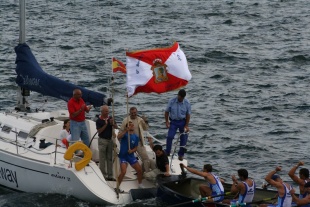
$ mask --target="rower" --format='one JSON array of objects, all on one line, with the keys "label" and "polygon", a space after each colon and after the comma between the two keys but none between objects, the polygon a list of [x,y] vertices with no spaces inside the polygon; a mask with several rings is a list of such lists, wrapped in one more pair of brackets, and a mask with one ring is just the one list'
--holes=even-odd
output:
[{"label": "rower", "polygon": [[[232,179],[233,183],[231,187],[231,191],[229,191],[233,194],[235,194],[239,193],[239,197],[238,200],[234,199],[235,200],[224,200],[223,203],[227,203],[232,205],[238,203],[249,203],[253,201],[256,186],[254,180],[249,178],[248,177],[248,171],[245,169],[239,169],[238,172],[237,170],[238,176],[241,182],[238,181],[235,175],[232,175]],[[250,204],[248,205],[243,205],[246,207],[252,206]]]},{"label": "rower", "polygon": [[199,190],[202,197],[212,197],[207,201],[214,202],[219,202],[223,201],[224,197],[224,188],[223,186],[220,178],[212,172],[212,166],[213,165],[209,164],[204,165],[203,171],[201,171],[188,167],[181,163],[180,166],[185,168],[190,172],[205,178],[204,179],[208,182],[207,186],[206,184],[200,184],[199,186]]}]

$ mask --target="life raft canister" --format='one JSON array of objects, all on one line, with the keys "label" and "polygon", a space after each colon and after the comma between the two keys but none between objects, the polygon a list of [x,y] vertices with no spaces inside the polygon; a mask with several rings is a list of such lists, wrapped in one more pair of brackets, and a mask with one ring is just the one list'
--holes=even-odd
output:
[{"label": "life raft canister", "polygon": [[90,161],[92,157],[92,153],[89,147],[84,144],[85,143],[80,142],[76,142],[68,148],[64,155],[64,159],[69,160],[71,160],[73,157],[75,151],[79,150],[83,151],[84,155],[84,156],[80,161],[76,162],[75,163],[75,169],[78,171],[84,168]]}]

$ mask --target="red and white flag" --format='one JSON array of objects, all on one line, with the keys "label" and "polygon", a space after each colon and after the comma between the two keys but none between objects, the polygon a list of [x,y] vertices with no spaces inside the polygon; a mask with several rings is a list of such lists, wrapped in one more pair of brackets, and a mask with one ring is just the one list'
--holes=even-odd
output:
[{"label": "red and white flag", "polygon": [[180,48],[177,42],[168,48],[158,48],[147,50],[142,50],[130,52],[126,52],[127,85],[128,98],[129,97],[140,92],[149,93],[153,92],[158,93],[162,93],[180,88],[186,85],[191,78],[192,77],[188,67],[186,56]]}]

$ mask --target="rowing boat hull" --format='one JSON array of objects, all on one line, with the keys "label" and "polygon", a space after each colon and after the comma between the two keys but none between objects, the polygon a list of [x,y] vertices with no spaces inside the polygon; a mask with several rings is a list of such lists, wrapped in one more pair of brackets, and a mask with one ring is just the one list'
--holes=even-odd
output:
[{"label": "rowing boat hull", "polygon": [[[164,205],[174,205],[178,204],[177,207],[186,206],[195,206],[220,207],[228,205],[217,203],[205,203],[199,202],[195,203],[191,203],[192,200],[196,199],[200,196],[199,187],[200,184],[206,184],[206,180],[192,177],[184,177],[180,175],[175,175],[168,177],[160,176],[157,177],[158,189],[157,193],[158,201]],[[274,190],[267,190],[259,188],[256,188],[255,192],[255,196],[253,201],[259,201],[266,198],[270,198],[274,197],[278,193]],[[225,192],[229,192],[231,188],[231,184],[224,183]],[[229,196],[225,196],[225,199],[231,199],[235,196],[231,195],[227,195]],[[182,205],[180,204],[185,203]]]}]

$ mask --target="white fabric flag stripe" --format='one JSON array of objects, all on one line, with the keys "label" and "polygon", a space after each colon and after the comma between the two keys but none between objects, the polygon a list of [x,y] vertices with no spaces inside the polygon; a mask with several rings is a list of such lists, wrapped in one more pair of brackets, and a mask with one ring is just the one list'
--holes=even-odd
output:
[{"label": "white fabric flag stripe", "polygon": [[148,64],[142,61],[138,61],[137,59],[126,56],[127,79],[127,89],[128,95],[129,97],[133,95],[135,91],[135,90],[138,86],[142,86],[146,84],[153,76],[152,70],[151,69],[151,65]]},{"label": "white fabric flag stripe", "polygon": [[177,51],[172,53],[170,57],[167,59],[166,64],[168,66],[167,69],[168,73],[169,73],[179,78],[190,81],[191,77],[192,77],[190,71],[189,71],[186,57],[182,50],[178,47]]}]

